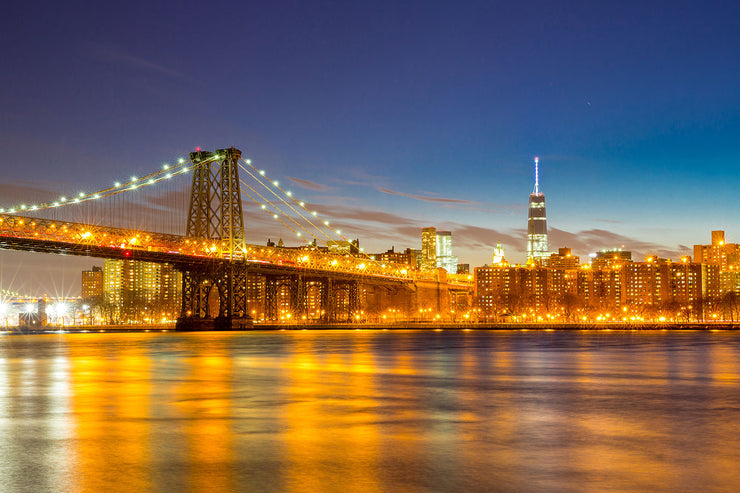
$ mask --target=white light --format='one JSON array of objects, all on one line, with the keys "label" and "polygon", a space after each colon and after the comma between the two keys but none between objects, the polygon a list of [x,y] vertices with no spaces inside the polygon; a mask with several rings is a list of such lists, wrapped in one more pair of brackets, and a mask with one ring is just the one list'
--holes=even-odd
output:
[{"label": "white light", "polygon": [[167,173],[165,177],[167,178],[165,179],[170,179],[172,178],[172,174],[171,173]]},{"label": "white light", "polygon": [[266,205],[262,204],[261,203],[261,208],[264,209],[266,209]]},{"label": "white light", "polygon": [[24,309],[26,313],[31,313],[35,312],[35,305],[31,303],[29,303],[25,305]]},{"label": "white light", "polygon": [[131,178],[131,182],[136,182],[138,178],[136,176],[132,176]]},{"label": "white light", "polygon": [[265,175],[265,171],[263,170],[261,170],[259,171],[260,175],[264,176]]},{"label": "white light", "polygon": [[121,186],[121,183],[119,182],[115,182],[114,185],[115,188],[117,188]]},{"label": "white light", "polygon": [[92,197],[95,199],[99,199],[100,198],[100,194],[96,194]]},{"label": "white light", "polygon": [[275,214],[272,216],[276,219],[279,217],[277,216],[279,215]]},{"label": "white light", "polygon": [[291,195],[292,197],[292,193],[291,191],[287,191],[286,194],[286,195],[290,197]]},{"label": "white light", "polygon": [[130,190],[135,190],[137,187],[135,184],[133,185],[131,185]]},{"label": "white light", "polygon": [[21,205],[20,208],[21,210],[25,210],[26,209],[26,205]]},{"label": "white light", "polygon": [[182,158],[181,158],[177,161],[181,164],[182,164],[186,161]]},{"label": "white light", "polygon": [[164,170],[168,170],[169,169],[169,165],[168,164],[164,164],[163,167]]},{"label": "white light", "polygon": [[280,184],[279,183],[278,181],[274,181],[272,182],[275,187],[276,187]]},{"label": "white light", "polygon": [[59,202],[55,202],[51,205],[53,205],[53,207],[57,207],[61,204]]},{"label": "white light", "polygon": [[0,208],[0,213],[4,213],[5,211],[5,209],[4,208]]},{"label": "white light", "polygon": [[80,192],[77,196],[81,198],[85,196],[84,192]]},{"label": "white light", "polygon": [[315,216],[317,216],[317,212],[316,211],[312,211],[311,214]]},{"label": "white light", "polygon": [[329,221],[324,221],[324,223],[327,227],[329,225]]},{"label": "white light", "polygon": [[74,198],[73,201],[74,203],[78,203],[80,202],[79,198]]},{"label": "white light", "polygon": [[15,211],[15,210],[16,209],[12,208],[7,212],[12,213],[16,212]]},{"label": "white light", "polygon": [[36,210],[39,208],[35,205],[32,205],[30,208],[30,210]]},{"label": "white light", "polygon": [[299,237],[303,235],[299,232],[297,232],[297,236],[299,236]]},{"label": "white light", "polygon": [[338,234],[341,234],[341,231],[340,230],[336,230],[337,235]]},{"label": "white light", "polygon": [[66,197],[62,196],[60,199],[60,202],[66,202],[67,198],[66,200]]},{"label": "white light", "polygon": [[153,179],[149,179],[148,181],[148,185],[149,183],[150,185],[155,183],[155,180]]},{"label": "white light", "polygon": [[301,207],[305,207],[305,203],[301,201],[299,204]]},{"label": "white light", "polygon": [[249,165],[251,165],[251,159],[247,159],[245,162]]}]

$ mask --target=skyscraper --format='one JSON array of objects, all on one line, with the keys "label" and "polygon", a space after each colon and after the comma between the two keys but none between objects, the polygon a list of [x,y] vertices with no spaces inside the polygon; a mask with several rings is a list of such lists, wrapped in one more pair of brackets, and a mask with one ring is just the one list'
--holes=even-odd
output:
[{"label": "skyscraper", "polygon": [[421,270],[434,270],[437,266],[437,232],[435,227],[422,228]]},{"label": "skyscraper", "polygon": [[528,260],[537,260],[549,256],[545,201],[545,196],[539,189],[539,173],[538,166],[539,158],[535,156],[535,180],[534,191],[530,194],[529,199],[528,233],[527,240],[527,254]]},{"label": "skyscraper", "polygon": [[445,269],[449,273],[456,273],[458,258],[452,255],[452,233],[449,231],[438,231],[436,237],[436,267]]}]

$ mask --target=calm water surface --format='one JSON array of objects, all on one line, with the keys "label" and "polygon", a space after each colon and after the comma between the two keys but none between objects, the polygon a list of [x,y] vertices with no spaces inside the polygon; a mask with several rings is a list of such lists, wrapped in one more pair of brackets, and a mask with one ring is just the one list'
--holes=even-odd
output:
[{"label": "calm water surface", "polygon": [[0,337],[0,491],[401,491],[737,491],[740,486],[740,332],[622,332],[300,331],[294,332],[162,334],[86,334]]}]

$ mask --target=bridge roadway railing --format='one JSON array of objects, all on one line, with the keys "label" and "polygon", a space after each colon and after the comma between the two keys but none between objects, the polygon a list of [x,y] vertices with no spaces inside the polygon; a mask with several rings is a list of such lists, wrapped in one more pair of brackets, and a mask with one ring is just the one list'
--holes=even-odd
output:
[{"label": "bridge roadway railing", "polygon": [[[406,265],[380,262],[365,257],[330,253],[310,248],[292,248],[246,245],[244,250],[229,256],[227,241],[190,238],[185,236],[37,218],[12,214],[0,214],[0,248],[96,256],[96,252],[108,258],[136,258],[142,260],[179,263],[177,259],[180,255],[189,259],[179,261],[184,264],[198,259],[220,261],[245,261],[249,263],[320,272],[332,272],[364,278],[368,277],[410,282],[417,280],[439,280],[435,271],[421,272],[410,269]],[[468,285],[470,281],[464,276],[447,275],[446,283]]]}]

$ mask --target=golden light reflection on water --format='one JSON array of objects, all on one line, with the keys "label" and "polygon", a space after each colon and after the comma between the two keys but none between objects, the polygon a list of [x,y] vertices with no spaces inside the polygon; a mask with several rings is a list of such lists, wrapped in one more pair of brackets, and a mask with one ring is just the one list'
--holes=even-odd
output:
[{"label": "golden light reflection on water", "polygon": [[71,343],[68,355],[70,363],[71,409],[74,416],[75,441],[76,445],[74,464],[77,482],[75,491],[100,491],[111,485],[132,491],[143,491],[150,488],[150,477],[141,469],[141,465],[151,463],[153,459],[146,437],[150,434],[149,399],[152,392],[149,374],[150,360],[138,345],[124,346],[109,353],[103,345],[101,354],[91,354],[86,346],[79,347]]},{"label": "golden light reflection on water", "polygon": [[171,335],[118,334],[0,339],[0,484],[18,491],[379,491],[441,490],[642,491],[721,490],[740,483],[740,333],[678,333],[440,332],[305,332]]},{"label": "golden light reflection on water", "polygon": [[[360,334],[350,338],[346,353],[317,353],[317,335],[304,333],[298,336],[287,361],[285,396],[286,402],[280,415],[285,449],[285,486],[288,491],[337,491],[341,485],[347,491],[379,491],[379,440],[373,382],[373,358]],[[334,473],[341,469],[344,473],[340,482]]]},{"label": "golden light reflection on water", "polygon": [[205,340],[201,342],[205,355],[186,358],[183,362],[185,370],[179,383],[175,385],[173,404],[182,423],[185,440],[183,454],[187,465],[184,474],[184,483],[189,491],[235,491],[236,479],[233,474],[232,465],[234,458],[234,432],[232,428],[233,407],[232,403],[233,393],[232,383],[233,371],[231,359],[213,347],[209,347],[210,341]]}]

